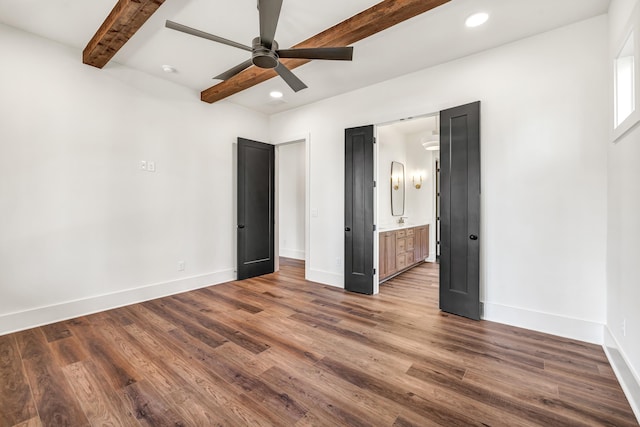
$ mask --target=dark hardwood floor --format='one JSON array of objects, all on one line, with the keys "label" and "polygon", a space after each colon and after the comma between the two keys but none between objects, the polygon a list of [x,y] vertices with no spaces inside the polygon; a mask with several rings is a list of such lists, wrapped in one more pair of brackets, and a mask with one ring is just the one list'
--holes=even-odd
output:
[{"label": "dark hardwood floor", "polygon": [[383,284],[379,296],[363,296],[304,281],[302,262],[283,259],[279,273],[240,282],[228,283],[0,337],[0,426],[49,426],[121,425],[126,426],[241,426],[245,425],[318,426],[515,426],[534,425],[557,426],[638,426],[601,347],[485,321],[476,322],[438,312],[437,265],[424,264]]}]

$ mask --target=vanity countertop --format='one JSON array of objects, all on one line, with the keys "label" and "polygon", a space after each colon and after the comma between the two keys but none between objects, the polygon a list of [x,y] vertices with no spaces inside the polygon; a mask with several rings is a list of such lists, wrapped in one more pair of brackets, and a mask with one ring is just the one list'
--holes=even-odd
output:
[{"label": "vanity countertop", "polygon": [[416,224],[412,223],[398,224],[390,224],[378,227],[378,231],[381,232],[395,231],[397,230],[409,228],[418,227],[426,225],[427,225],[431,224],[427,222],[428,223],[420,223]]}]

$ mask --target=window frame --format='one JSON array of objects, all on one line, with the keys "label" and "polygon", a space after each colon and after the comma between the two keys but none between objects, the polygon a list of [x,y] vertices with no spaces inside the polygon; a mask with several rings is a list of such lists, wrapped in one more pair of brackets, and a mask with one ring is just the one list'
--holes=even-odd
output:
[{"label": "window frame", "polygon": [[[613,105],[612,126],[613,131],[612,140],[616,142],[640,121],[640,19],[640,2],[635,7],[626,25],[621,37],[616,44],[613,53],[612,63],[613,73]],[[633,90],[635,101],[634,109],[621,123],[617,124],[617,112],[618,108],[617,99],[617,76],[617,61],[625,46],[631,36],[633,37],[633,53],[634,57],[633,64]]]}]

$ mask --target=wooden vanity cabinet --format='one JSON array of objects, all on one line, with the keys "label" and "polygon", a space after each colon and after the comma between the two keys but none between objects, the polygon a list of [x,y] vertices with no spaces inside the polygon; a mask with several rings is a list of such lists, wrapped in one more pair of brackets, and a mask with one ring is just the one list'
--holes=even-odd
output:
[{"label": "wooden vanity cabinet", "polygon": [[422,261],[428,257],[428,225],[423,226],[406,228],[379,233],[379,277],[381,281],[413,266]]}]

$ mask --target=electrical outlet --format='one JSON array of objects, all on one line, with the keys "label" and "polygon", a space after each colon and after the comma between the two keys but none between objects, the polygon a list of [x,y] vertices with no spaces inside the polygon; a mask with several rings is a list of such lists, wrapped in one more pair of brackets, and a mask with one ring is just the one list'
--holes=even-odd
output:
[{"label": "electrical outlet", "polygon": [[149,161],[147,165],[147,170],[150,172],[155,172],[156,170],[155,162],[153,161]]},{"label": "electrical outlet", "polygon": [[623,319],[621,326],[621,330],[623,337],[626,337],[626,319]]},{"label": "electrical outlet", "polygon": [[147,161],[143,160],[141,160],[140,163],[140,170],[145,171],[147,171]]},{"label": "electrical outlet", "polygon": [[178,271],[184,271],[186,266],[185,261],[178,261]]},{"label": "electrical outlet", "polygon": [[336,267],[341,268],[342,266],[342,259],[339,257],[337,257],[336,260]]}]

